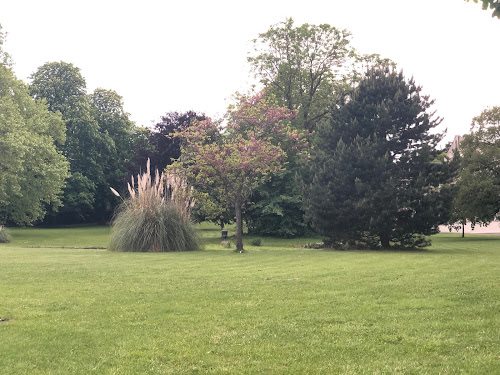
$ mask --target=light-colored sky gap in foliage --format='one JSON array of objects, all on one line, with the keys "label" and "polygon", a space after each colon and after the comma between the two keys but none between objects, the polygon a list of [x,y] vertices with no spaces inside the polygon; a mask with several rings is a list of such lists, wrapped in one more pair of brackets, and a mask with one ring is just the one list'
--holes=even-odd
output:
[{"label": "light-colored sky gap in foliage", "polygon": [[296,25],[326,23],[339,28],[346,28],[353,34],[352,45],[363,53],[378,53],[395,61],[408,77],[413,75],[424,91],[436,100],[435,111],[444,119],[443,126],[448,128],[448,139],[468,131],[471,119],[488,106],[500,105],[500,76],[497,69],[500,65],[500,20],[491,18],[491,11],[483,11],[479,5],[461,0],[426,0],[414,1],[400,0],[262,1],[243,2],[211,0],[157,1],[102,0],[76,1],[52,0],[5,0],[0,7],[0,22],[8,35],[5,48],[13,57],[15,74],[24,80],[42,64],[49,61],[63,61],[72,63],[81,69],[90,91],[98,87],[115,90],[124,97],[125,108],[138,125],[152,125],[164,112],[191,110],[204,112],[212,116],[224,114],[230,97],[236,91],[246,91],[252,83],[246,58],[251,48],[251,40],[274,24],[293,16]]}]

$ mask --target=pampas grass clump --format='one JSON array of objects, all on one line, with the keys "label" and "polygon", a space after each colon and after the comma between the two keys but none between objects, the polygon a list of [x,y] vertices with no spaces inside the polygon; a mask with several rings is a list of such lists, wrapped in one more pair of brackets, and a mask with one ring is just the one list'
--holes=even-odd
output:
[{"label": "pampas grass clump", "polygon": [[[166,176],[165,178],[156,171],[154,182],[151,178],[150,163],[148,159],[147,172],[137,176],[137,188],[133,177],[128,186],[130,195],[118,208],[112,222],[110,241],[108,248],[112,251],[134,252],[156,252],[197,250],[201,248],[199,235],[190,220],[190,209],[194,203],[184,181],[176,176]],[[115,194],[119,196],[119,193],[112,189]]]},{"label": "pampas grass clump", "polygon": [[0,225],[0,243],[7,243],[11,242],[11,237],[8,231],[4,226]]},{"label": "pampas grass clump", "polygon": [[113,222],[109,246],[110,250],[117,251],[157,252],[168,251],[179,251],[196,250],[200,248],[198,236],[194,227],[189,221],[185,220],[175,207],[167,204],[160,204],[150,210],[146,209],[137,209],[131,208],[129,202],[125,202],[122,207],[117,213]]}]

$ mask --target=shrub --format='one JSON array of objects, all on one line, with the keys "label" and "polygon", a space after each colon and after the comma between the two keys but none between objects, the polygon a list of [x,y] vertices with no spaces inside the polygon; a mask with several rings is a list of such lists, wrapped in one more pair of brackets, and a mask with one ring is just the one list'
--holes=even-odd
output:
[{"label": "shrub", "polygon": [[0,225],[0,243],[8,243],[11,241],[11,237],[9,232],[8,231],[4,226]]},{"label": "shrub", "polygon": [[[193,203],[185,184],[180,178],[171,175],[164,178],[156,171],[154,181],[152,180],[150,172],[150,164],[148,159],[147,172],[137,176],[137,189],[133,177],[129,189],[130,197],[124,200],[117,209],[113,219],[109,246],[109,250],[116,251],[156,252],[171,251],[200,250],[200,239],[196,230],[190,220],[190,209]],[[113,188],[114,194],[119,195]]]},{"label": "shrub", "polygon": [[322,242],[318,242],[314,243],[308,243],[302,246],[305,248],[308,249],[320,249],[324,248],[325,244]]},{"label": "shrub", "polygon": [[263,242],[263,240],[259,238],[255,239],[254,238],[251,242],[252,247],[253,246],[257,246],[258,247],[262,246]]},{"label": "shrub", "polygon": [[232,247],[232,243],[229,241],[222,241],[221,244],[223,247],[230,248]]}]

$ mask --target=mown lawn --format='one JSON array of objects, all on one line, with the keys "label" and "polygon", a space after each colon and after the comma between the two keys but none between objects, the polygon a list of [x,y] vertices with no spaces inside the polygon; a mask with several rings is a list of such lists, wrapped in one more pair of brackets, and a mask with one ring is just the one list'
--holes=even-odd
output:
[{"label": "mown lawn", "polygon": [[469,236],[464,239],[453,233],[434,236],[432,247],[424,251],[335,251],[298,248],[295,244],[311,242],[316,239],[287,240],[265,239],[262,247],[252,247],[246,242],[247,253],[239,254],[221,246],[218,229],[205,226],[203,230],[206,246],[204,251],[181,253],[115,253],[100,249],[61,248],[66,247],[106,247],[109,230],[104,227],[65,229],[13,229],[14,243],[0,246],[0,374],[309,374],[461,374],[500,373],[500,237]]}]

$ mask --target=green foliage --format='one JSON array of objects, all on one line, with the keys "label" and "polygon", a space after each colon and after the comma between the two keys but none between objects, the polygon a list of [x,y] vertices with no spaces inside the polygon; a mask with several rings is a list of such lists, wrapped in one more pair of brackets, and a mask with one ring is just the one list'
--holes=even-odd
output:
[{"label": "green foliage", "polygon": [[302,198],[302,193],[299,185],[296,180],[296,168],[290,168],[290,164],[286,164],[288,169],[278,174],[272,174],[266,182],[255,190],[251,198],[252,202],[245,210],[245,214],[249,233],[266,236],[293,237],[299,237],[304,235],[308,228],[304,220],[304,212]]},{"label": "green foliage", "polygon": [[224,247],[229,249],[232,248],[232,244],[231,241],[223,241],[222,240],[221,245]]},{"label": "green foliage", "polygon": [[[0,223],[11,222],[21,225],[28,225],[44,217],[46,212],[46,205],[59,206],[61,190],[68,175],[68,162],[62,154],[57,151],[55,143],[61,144],[65,141],[64,124],[59,115],[49,112],[45,103],[39,100],[34,100],[29,96],[27,86],[15,77],[10,66],[1,61],[0,68]],[[0,56],[2,51],[0,42]]]},{"label": "green foliage", "polygon": [[86,95],[86,84],[79,68],[64,62],[52,62],[42,65],[31,77],[30,94],[35,98],[44,98],[52,111],[61,113],[66,125],[67,142],[59,147],[71,163],[70,170],[74,177],[68,180],[63,199],[64,209],[52,215],[51,222],[61,222],[66,223],[88,221],[106,221],[111,215],[112,211],[118,200],[109,193],[108,186],[122,186],[128,173],[127,168],[133,160],[133,132],[134,126],[123,109],[122,98],[112,90],[97,89],[90,95]]},{"label": "green foliage", "polygon": [[344,72],[340,72],[338,68],[354,53],[349,46],[350,34],[347,30],[340,30],[327,24],[317,25],[304,24],[299,27],[295,27],[293,19],[289,18],[284,22],[271,26],[267,32],[260,34],[258,39],[254,39],[254,56],[248,58],[254,72],[261,81],[278,99],[280,104],[291,110],[298,110],[298,114],[294,120],[295,126],[312,131],[316,126],[328,113],[329,106],[332,102],[336,88],[342,86]]},{"label": "green foliage", "polygon": [[150,153],[151,165],[156,169],[163,170],[175,160],[179,158],[181,153],[180,144],[180,140],[172,135],[188,126],[194,121],[203,121],[207,117],[203,114],[197,113],[194,111],[187,111],[185,112],[169,112],[162,116],[161,117],[159,122],[155,124],[150,135],[149,141],[154,150]]},{"label": "green foliage", "polygon": [[96,185],[90,179],[79,172],[73,172],[66,181],[66,185],[63,189],[64,195],[64,204],[55,212],[48,216],[46,221],[52,224],[63,223],[85,222],[87,218],[91,217],[94,211],[94,207],[96,190]]},{"label": "green foliage", "polygon": [[252,246],[254,246],[259,247],[263,245],[263,240],[261,238],[258,238],[251,240],[251,242],[250,242]]},{"label": "green foliage", "polygon": [[[87,194],[95,193],[95,186],[103,180],[104,174],[99,159],[100,140],[99,135],[99,127],[93,116],[91,104],[86,94],[86,83],[80,72],[80,69],[68,63],[62,62],[55,62],[42,65],[36,72],[31,75],[30,94],[33,98],[45,100],[51,111],[61,113],[66,125],[66,143],[58,145],[60,149],[70,162],[70,170],[72,174],[79,173],[74,179],[68,180],[67,187],[63,198],[64,212],[66,223],[78,222],[83,214],[86,220],[90,211],[85,207],[74,207],[70,205],[80,202],[82,193]],[[86,189],[83,193],[80,189],[82,184],[89,185],[88,180],[94,185],[94,189]],[[95,196],[85,199],[86,204],[95,203]],[[74,217],[68,214],[74,211]],[[53,216],[50,221],[56,221]]]},{"label": "green foliage", "polygon": [[468,220],[473,224],[487,224],[496,218],[500,218],[500,166],[498,162],[500,158],[500,106],[483,110],[480,116],[475,117],[472,122],[471,133],[465,136],[460,146],[460,171],[457,183],[457,190],[454,202],[453,217],[450,221],[452,226],[457,224],[462,225]]},{"label": "green foliage", "polygon": [[30,93],[32,97],[39,99],[44,98],[47,102],[51,111],[56,112],[58,111],[63,114],[63,118],[67,121],[69,112],[72,111],[80,105],[82,100],[86,94],[86,83],[78,68],[70,63],[61,62],[46,63],[38,68],[36,72],[31,75]]},{"label": "green foliage", "polygon": [[100,183],[96,184],[95,201],[93,215],[94,219],[100,221],[106,221],[119,201],[113,196],[109,194],[108,186],[123,186],[129,172],[127,167],[131,165],[133,159],[132,144],[132,136],[134,128],[134,124],[129,118],[129,114],[124,111],[122,97],[112,90],[96,89],[89,97],[93,114],[99,128],[99,166],[102,170],[103,175]]},{"label": "green foliage", "polygon": [[[341,30],[327,24],[315,25],[305,24],[295,27],[293,19],[289,18],[284,22],[271,26],[269,30],[254,40],[253,56],[248,58],[254,74],[264,85],[267,91],[276,97],[279,104],[297,112],[295,118],[291,120],[292,127],[313,133],[321,122],[327,118],[331,107],[340,96],[346,90],[363,75],[361,71],[375,64],[392,65],[390,61],[377,55],[359,56],[350,45],[350,33],[346,30]],[[252,204],[246,208],[246,215],[249,231],[256,234],[289,237],[304,235],[308,228],[304,220],[304,208],[301,191],[296,181],[297,175],[304,173],[300,169],[295,150],[284,148],[286,159],[285,171],[271,175],[268,181],[256,189],[252,197]]]},{"label": "green foliage", "polygon": [[[492,9],[493,9],[492,17],[495,17],[500,18],[500,2],[497,0],[472,0],[476,3],[482,2],[482,6],[483,10]],[[464,0],[468,2],[471,0]]]},{"label": "green foliage", "polygon": [[0,23],[0,64],[11,67],[12,63],[10,57],[10,56],[2,47],[5,41],[6,37],[6,33],[2,31],[3,27]]},{"label": "green foliage", "polygon": [[449,166],[445,163],[432,162],[439,153],[435,148],[441,136],[429,132],[439,124],[439,119],[432,119],[428,111],[433,102],[420,94],[421,88],[412,80],[406,81],[402,74],[386,67],[370,69],[343,105],[333,108],[330,122],[319,129],[310,166],[312,176],[306,190],[309,218],[314,228],[328,239],[324,242],[331,246],[343,248],[386,248],[392,245],[403,248],[427,246],[428,242],[422,236],[436,233],[438,224],[444,222],[447,213],[444,190],[452,177]]},{"label": "green foliage", "polygon": [[[141,153],[141,157],[146,161],[150,157],[152,167],[163,170],[181,156],[181,140],[174,135],[189,126],[194,122],[207,120],[206,115],[190,111],[181,113],[177,112],[169,112],[162,116],[160,120],[153,128],[148,137],[148,143],[149,149]],[[206,221],[211,221],[221,226],[221,227],[234,221],[233,204],[213,181],[204,181],[202,189],[194,190],[193,193],[196,203],[192,211],[192,217],[199,222]]]},{"label": "green foliage", "polygon": [[378,54],[360,55],[350,46],[351,33],[347,30],[337,28],[327,24],[314,25],[306,24],[295,26],[292,17],[285,21],[271,26],[268,31],[260,34],[253,42],[253,56],[247,57],[253,72],[270,93],[275,94],[279,104],[298,112],[291,124],[295,127],[313,132],[319,123],[328,116],[330,107],[340,95],[362,76],[362,72],[371,66],[378,65],[394,66],[393,62],[388,59],[383,59]]},{"label": "green foliage", "polygon": [[191,204],[190,197],[185,195],[185,190],[180,185],[166,181],[156,173],[156,179],[152,180],[148,161],[147,171],[137,178],[137,189],[135,189],[134,178],[129,186],[130,197],[122,202],[113,219],[109,247],[110,251],[143,252],[187,251],[200,249],[200,239],[189,218],[189,211]]},{"label": "green foliage", "polygon": [[0,225],[0,243],[7,243],[11,242],[12,238],[7,228],[2,225]]},{"label": "green foliage", "polygon": [[209,221],[221,226],[221,231],[226,225],[234,222],[234,208],[232,203],[225,195],[220,186],[216,186],[215,181],[208,181],[203,187],[203,192],[200,188],[194,190],[193,194],[195,198],[195,204],[192,211],[192,215],[198,222]]},{"label": "green foliage", "polygon": [[130,164],[126,166],[130,176],[131,175],[138,175],[141,171],[140,166],[144,165],[152,154],[156,152],[155,146],[151,144],[150,139],[152,135],[152,132],[150,128],[135,126],[131,133],[131,146],[132,154],[130,160]]},{"label": "green foliage", "polygon": [[294,118],[294,113],[283,107],[279,107],[272,96],[267,96],[264,91],[251,96],[239,96],[237,105],[230,107],[227,117],[228,125],[223,129],[220,123],[208,119],[204,121],[196,121],[177,134],[184,142],[182,148],[182,158],[170,167],[174,172],[186,174],[198,191],[218,195],[217,202],[228,201],[234,206],[236,226],[236,251],[243,252],[243,231],[242,210],[255,188],[259,187],[270,173],[282,171],[285,153],[283,147],[301,147],[301,133],[288,127],[287,120]]}]

